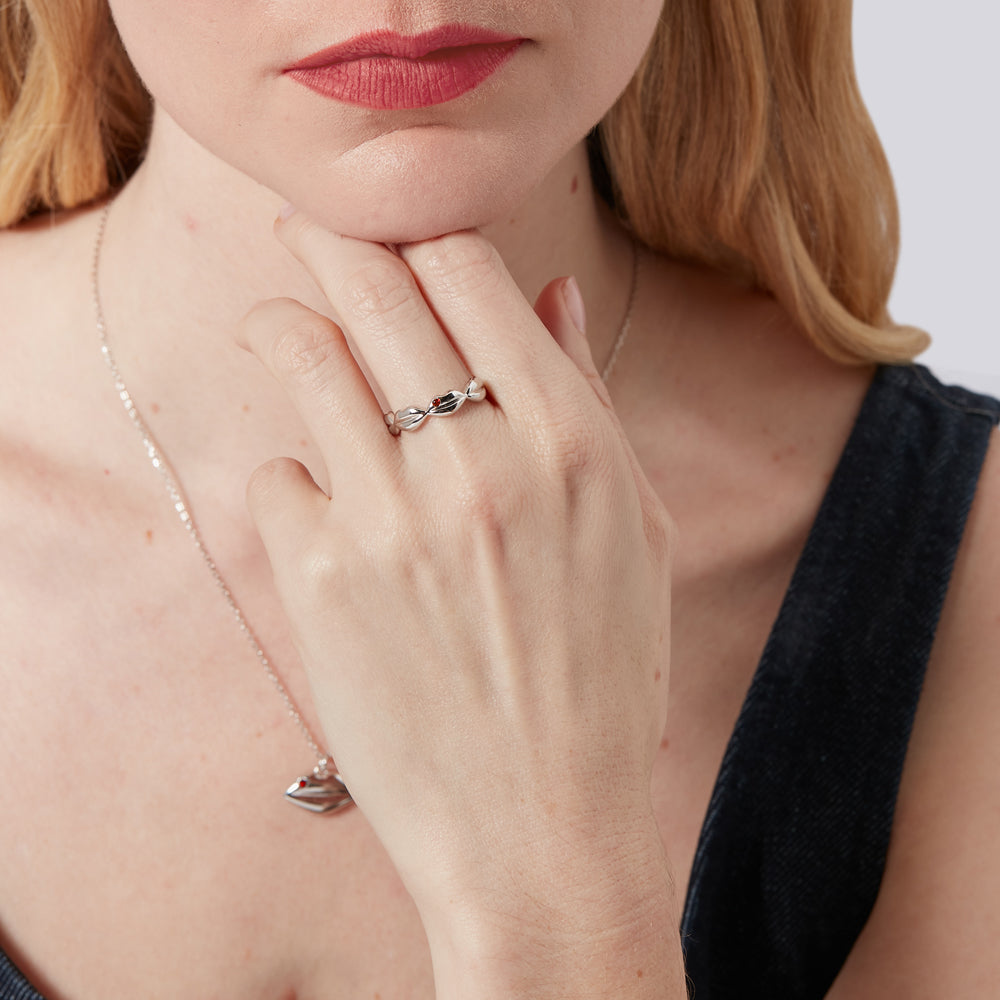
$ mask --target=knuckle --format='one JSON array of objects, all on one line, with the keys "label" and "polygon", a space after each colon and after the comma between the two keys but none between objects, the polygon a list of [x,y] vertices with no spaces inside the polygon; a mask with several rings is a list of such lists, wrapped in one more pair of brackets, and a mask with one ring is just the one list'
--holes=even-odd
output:
[{"label": "knuckle", "polygon": [[488,295],[499,290],[503,284],[503,269],[498,252],[491,244],[476,233],[462,232],[432,239],[421,245],[412,258],[421,275],[431,280],[449,294],[463,296],[473,293]]},{"label": "knuckle", "polygon": [[295,591],[314,615],[328,614],[351,604],[353,587],[350,574],[346,570],[340,548],[332,546],[325,537],[305,542],[299,550],[295,561],[296,581]]},{"label": "knuckle", "polygon": [[465,475],[457,482],[451,496],[452,507],[459,519],[459,523],[474,526],[478,529],[483,527],[498,528],[511,522],[512,491],[510,481],[498,482],[495,477],[480,473],[473,472]]},{"label": "knuckle", "polygon": [[376,331],[390,323],[411,321],[416,318],[418,306],[418,293],[411,274],[402,262],[395,258],[368,262],[349,273],[341,282],[339,299],[351,317],[364,323]]},{"label": "knuckle", "polygon": [[[469,538],[480,534],[485,527],[490,532],[495,527],[508,527],[516,521],[523,504],[523,495],[534,490],[531,465],[517,461],[506,463],[502,473],[479,453],[464,451],[453,458],[444,489],[439,482],[431,484],[418,509],[432,511],[431,522],[457,538]],[[414,526],[419,531],[427,528],[423,520]]]},{"label": "knuckle", "polygon": [[298,574],[306,591],[311,592],[327,592],[330,582],[336,582],[341,576],[338,563],[331,548],[324,539],[313,539],[303,545],[298,554],[297,559]]},{"label": "knuckle", "polygon": [[365,562],[371,566],[378,567],[380,577],[394,579],[405,583],[414,582],[416,568],[434,565],[436,553],[424,525],[417,519],[404,513],[397,513],[389,524],[385,524],[367,539],[364,548]]},{"label": "knuckle", "polygon": [[[435,500],[444,522],[461,527],[473,526],[477,529],[509,526],[517,521],[526,506],[525,496],[532,497],[536,488],[536,471],[529,456],[510,454],[502,425],[494,424],[483,427],[475,447],[469,448],[467,442],[461,443],[452,450],[446,490],[437,489]],[[497,464],[494,457],[507,454],[508,459]]]},{"label": "knuckle", "polygon": [[613,465],[613,451],[609,436],[596,426],[594,422],[574,413],[548,420],[543,438],[544,458],[548,468],[561,478],[572,479],[582,475],[592,476],[598,472]]},{"label": "knuckle", "polygon": [[279,378],[308,383],[322,373],[328,373],[340,354],[337,339],[333,334],[330,323],[319,316],[300,316],[284,326],[274,338],[271,349],[271,365]]}]

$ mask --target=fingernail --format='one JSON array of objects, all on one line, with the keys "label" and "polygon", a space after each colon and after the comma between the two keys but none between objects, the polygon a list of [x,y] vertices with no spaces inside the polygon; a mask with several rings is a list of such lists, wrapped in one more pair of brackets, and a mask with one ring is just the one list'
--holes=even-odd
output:
[{"label": "fingernail", "polygon": [[278,218],[281,221],[285,221],[293,215],[296,211],[295,206],[290,203],[285,203],[279,211]]},{"label": "fingernail", "polygon": [[565,304],[571,318],[580,332],[585,334],[586,328],[586,312],[583,300],[578,284],[572,275],[563,282],[562,291]]}]

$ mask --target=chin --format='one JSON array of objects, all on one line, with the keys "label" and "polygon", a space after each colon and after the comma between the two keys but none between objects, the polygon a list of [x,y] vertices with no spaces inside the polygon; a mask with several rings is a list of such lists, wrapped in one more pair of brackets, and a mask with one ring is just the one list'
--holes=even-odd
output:
[{"label": "chin", "polygon": [[295,203],[310,214],[323,226],[338,234],[368,241],[392,244],[414,243],[461,230],[480,228],[512,213],[517,207],[516,199],[509,198],[499,205],[496,200],[470,199],[466,202],[442,197],[436,192],[428,192],[425,198],[404,199],[388,196],[383,198],[361,199],[350,205],[338,200],[319,199],[314,203],[303,201]]},{"label": "chin", "polygon": [[460,230],[479,228],[511,217],[553,166],[548,159],[558,159],[557,151],[519,151],[507,138],[494,138],[471,143],[448,142],[441,133],[415,137],[412,131],[407,135],[396,134],[395,141],[362,146],[339,158],[327,169],[276,187],[290,201],[336,233],[370,241],[396,244],[417,242]]}]

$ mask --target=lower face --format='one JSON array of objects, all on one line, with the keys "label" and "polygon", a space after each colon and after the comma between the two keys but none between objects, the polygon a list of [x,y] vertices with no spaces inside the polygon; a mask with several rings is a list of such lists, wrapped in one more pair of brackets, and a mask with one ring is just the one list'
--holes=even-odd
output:
[{"label": "lower face", "polygon": [[110,0],[114,18],[132,60],[158,105],[202,147],[342,233],[385,242],[402,242],[496,221],[508,215],[603,115],[626,86],[653,33],[663,0],[392,0],[362,4],[345,0]]}]

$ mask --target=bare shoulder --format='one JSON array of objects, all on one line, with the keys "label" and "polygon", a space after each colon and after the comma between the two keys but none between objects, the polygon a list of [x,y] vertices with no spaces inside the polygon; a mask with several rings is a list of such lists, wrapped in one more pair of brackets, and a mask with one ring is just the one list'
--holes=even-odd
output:
[{"label": "bare shoulder", "polygon": [[48,276],[63,263],[76,256],[76,241],[79,237],[81,228],[88,225],[88,212],[79,211],[37,216],[15,227],[0,230],[0,292],[4,297],[6,305],[11,298],[15,301],[46,282]]},{"label": "bare shoulder", "polygon": [[12,230],[0,231],[0,426],[0,607],[0,627],[8,639],[16,624],[13,608],[24,592],[24,583],[43,563],[57,551],[68,524],[56,498],[78,496],[75,475],[82,466],[96,464],[88,449],[88,435],[96,423],[95,408],[86,409],[89,387],[101,373],[89,288],[90,262],[87,245],[93,242],[94,213],[80,212],[38,219]]},{"label": "bare shoulder", "polygon": [[1000,519],[1000,434],[994,433],[945,604],[905,767],[883,886],[871,918],[830,996],[855,1000],[885,996],[970,998],[994,995],[1000,978],[1000,853],[996,850],[1000,818]]},{"label": "bare shoulder", "polygon": [[39,324],[49,325],[63,308],[78,303],[81,288],[86,288],[89,277],[90,263],[87,245],[91,242],[94,223],[92,210],[37,217],[13,229],[0,230],[0,312],[6,320],[0,326],[0,336],[5,346],[10,346],[11,338]]},{"label": "bare shoulder", "polygon": [[76,376],[81,344],[80,329],[91,317],[89,285],[91,264],[89,250],[96,222],[92,210],[39,217],[16,228],[0,231],[0,350],[5,361],[0,376],[0,435],[9,438],[38,426],[42,406],[51,408],[66,384]]}]

